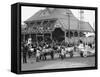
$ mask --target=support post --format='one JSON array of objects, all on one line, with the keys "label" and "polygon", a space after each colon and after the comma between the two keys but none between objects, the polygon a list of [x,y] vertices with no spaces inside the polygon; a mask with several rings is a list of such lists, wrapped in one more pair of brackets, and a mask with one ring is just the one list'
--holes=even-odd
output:
[{"label": "support post", "polygon": [[51,41],[52,39],[52,32],[50,32],[51,36]]},{"label": "support post", "polygon": [[66,29],[64,32],[65,44],[66,42]]},{"label": "support post", "polygon": [[70,38],[70,13],[66,13],[68,14],[68,38],[69,36],[68,41]]},{"label": "support post", "polygon": [[23,40],[25,43],[25,34],[23,34]]},{"label": "support post", "polygon": [[74,40],[73,38],[74,42],[74,46],[75,44],[75,31],[73,31],[73,36]]},{"label": "support post", "polygon": [[52,32],[50,32],[51,44],[53,48],[53,43],[52,36]]},{"label": "support post", "polygon": [[43,34],[42,38],[43,36],[43,44],[44,42],[44,31]]},{"label": "support post", "polygon": [[29,38],[31,38],[31,34],[29,34]]},{"label": "support post", "polygon": [[37,36],[37,32],[36,35],[36,44],[38,44]]}]

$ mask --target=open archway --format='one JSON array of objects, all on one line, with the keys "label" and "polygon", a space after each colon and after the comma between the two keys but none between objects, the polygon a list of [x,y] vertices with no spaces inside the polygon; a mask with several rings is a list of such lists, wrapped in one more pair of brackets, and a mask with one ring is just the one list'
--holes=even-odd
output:
[{"label": "open archway", "polygon": [[55,29],[52,33],[52,37],[54,41],[62,42],[65,38],[64,37],[64,31],[60,28],[55,28]]}]

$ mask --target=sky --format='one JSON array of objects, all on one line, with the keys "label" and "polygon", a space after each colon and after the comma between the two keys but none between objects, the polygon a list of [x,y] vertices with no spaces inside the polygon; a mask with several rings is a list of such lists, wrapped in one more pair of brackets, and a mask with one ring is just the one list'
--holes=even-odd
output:
[{"label": "sky", "polygon": [[[22,6],[21,10],[22,8],[21,13],[22,16],[21,19],[22,17],[21,22],[24,23],[22,22],[26,20],[33,15],[40,10],[44,9],[46,8],[40,7],[34,7]],[[94,19],[95,21],[95,11],[93,10],[84,10],[84,19],[83,20],[90,23],[90,24],[94,29],[94,26],[93,26],[95,22]],[[77,17],[79,19],[80,19],[79,16],[80,16],[79,11],[78,9],[70,9],[76,18]]]}]

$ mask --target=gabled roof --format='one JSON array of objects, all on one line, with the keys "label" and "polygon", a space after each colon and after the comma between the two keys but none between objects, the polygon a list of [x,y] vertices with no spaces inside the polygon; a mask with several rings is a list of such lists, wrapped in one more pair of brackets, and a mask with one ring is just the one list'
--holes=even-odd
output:
[{"label": "gabled roof", "polygon": [[[68,16],[67,12],[68,14],[69,12],[70,16],[73,16],[72,12],[68,9],[64,9],[56,8],[55,10],[55,7],[52,11],[50,8],[46,8],[46,9],[38,11],[37,13],[33,15],[24,22],[37,20],[45,19],[58,18],[62,18],[66,19]],[[45,14],[48,13],[48,15],[44,15],[43,17],[43,14]]]},{"label": "gabled roof", "polygon": [[[38,12],[26,20],[25,23],[27,23],[33,21],[43,20],[50,19],[54,19],[54,18],[58,20],[62,25],[63,28],[67,30],[69,29],[69,24],[70,26],[70,30],[77,30],[84,31],[93,32],[94,31],[90,24],[87,22],[81,21],[76,18],[71,11],[72,10],[67,9],[55,8],[46,8],[46,9],[38,11]],[[69,23],[70,21],[70,25]]]},{"label": "gabled roof", "polygon": [[66,21],[65,19],[61,19],[59,20],[63,25],[63,27],[64,29],[77,30],[89,32],[94,32],[93,28],[91,26],[88,22],[85,22],[77,20],[70,21],[70,29],[69,26],[68,20]]}]

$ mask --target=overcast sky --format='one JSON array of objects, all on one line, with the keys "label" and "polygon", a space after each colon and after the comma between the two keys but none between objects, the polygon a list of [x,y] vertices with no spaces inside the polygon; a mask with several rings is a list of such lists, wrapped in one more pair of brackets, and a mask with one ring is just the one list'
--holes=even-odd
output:
[{"label": "overcast sky", "polygon": [[[27,7],[29,6],[25,7],[27,6],[22,6],[21,10],[22,9],[21,11],[23,12],[21,12],[22,14],[21,13],[22,17],[21,22],[24,23],[22,22],[26,20],[33,15],[38,11],[42,9],[46,9],[45,8],[39,7]],[[92,27],[93,27],[94,22],[95,18],[95,11],[91,10],[84,10],[84,21],[85,21],[89,22]],[[79,11],[80,10],[75,9],[71,9],[72,12],[75,16],[76,17],[79,19],[79,14],[80,16]]]}]

